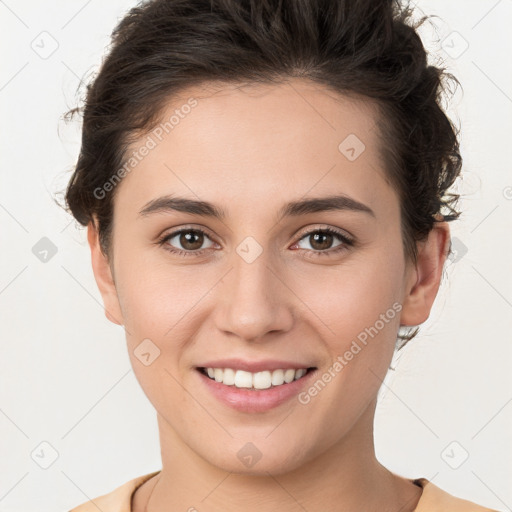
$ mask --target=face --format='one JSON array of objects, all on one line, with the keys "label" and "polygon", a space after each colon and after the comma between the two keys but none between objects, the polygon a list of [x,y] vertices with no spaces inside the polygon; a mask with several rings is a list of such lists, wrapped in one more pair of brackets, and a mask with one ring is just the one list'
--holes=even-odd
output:
[{"label": "face", "polygon": [[[97,235],[91,225],[89,233],[95,274],[110,319],[125,326],[129,353],[136,377],[157,412],[163,444],[184,447],[206,462],[228,471],[276,474],[297,468],[329,449],[340,445],[355,429],[370,428],[358,421],[373,403],[391,360],[399,325],[416,325],[426,320],[438,288],[447,239],[447,227],[436,228],[420,254],[418,266],[413,268],[404,258],[398,195],[387,180],[380,157],[374,105],[368,101],[338,96],[313,83],[297,80],[287,84],[264,86],[193,88],[171,102],[162,117],[166,121],[178,110],[173,127],[143,135],[128,153],[146,145],[149,149],[116,188],[110,266],[97,247]],[[249,374],[225,372],[226,384],[207,377],[200,369],[208,366],[253,371],[262,391],[229,385],[230,376],[240,385]],[[301,375],[274,369],[310,369],[301,379],[268,388],[271,382]],[[246,454],[262,458],[253,466],[244,462]]]}]

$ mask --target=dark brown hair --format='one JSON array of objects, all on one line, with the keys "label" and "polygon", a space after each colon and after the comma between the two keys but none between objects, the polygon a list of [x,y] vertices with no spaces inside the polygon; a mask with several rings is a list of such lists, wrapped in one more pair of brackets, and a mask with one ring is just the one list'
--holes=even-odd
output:
[{"label": "dark brown hair", "polygon": [[[309,79],[337,93],[373,99],[377,107],[382,157],[387,175],[400,197],[404,254],[416,263],[416,242],[424,240],[438,219],[452,221],[461,214],[454,208],[459,195],[446,192],[460,173],[462,162],[456,130],[440,105],[447,80],[459,81],[444,69],[427,64],[427,54],[416,30],[428,17],[412,23],[413,8],[393,0],[149,0],[131,9],[113,30],[111,47],[97,74],[87,86],[84,106],[69,110],[66,119],[83,110],[82,148],[65,196],[67,207],[80,224],[86,225],[97,216],[100,241],[106,255],[110,252],[115,188],[104,197],[98,198],[94,191],[104,186],[125,163],[128,145],[155,127],[163,110],[174,96],[189,87],[207,82],[248,83],[281,83],[292,77]],[[417,328],[412,335],[399,337],[406,342],[417,334]]]}]

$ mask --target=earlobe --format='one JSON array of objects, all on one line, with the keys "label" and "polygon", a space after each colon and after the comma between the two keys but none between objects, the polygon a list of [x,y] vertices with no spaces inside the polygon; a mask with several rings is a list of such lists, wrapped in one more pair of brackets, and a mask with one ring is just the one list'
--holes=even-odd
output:
[{"label": "earlobe", "polygon": [[415,326],[419,325],[427,320],[440,286],[443,268],[447,257],[450,243],[450,234],[448,222],[436,222],[427,239],[419,245],[417,264],[412,270],[404,292],[403,305],[400,324],[406,326]]},{"label": "earlobe", "polygon": [[123,325],[123,320],[115,284],[107,255],[102,251],[96,226],[97,222],[91,221],[87,227],[87,237],[91,252],[91,261],[95,279],[103,299],[105,315],[110,321],[118,325]]}]

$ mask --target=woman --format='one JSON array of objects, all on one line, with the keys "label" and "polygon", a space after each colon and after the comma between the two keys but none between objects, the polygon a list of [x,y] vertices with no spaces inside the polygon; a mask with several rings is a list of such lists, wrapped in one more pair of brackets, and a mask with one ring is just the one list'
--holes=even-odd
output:
[{"label": "woman", "polygon": [[107,318],[125,328],[130,359],[139,383],[157,412],[163,469],[137,478],[72,510],[108,512],[306,510],[310,512],[348,510],[417,512],[490,510],[449,494],[424,478],[407,479],[386,469],[375,457],[373,427],[377,395],[395,351],[413,338],[419,329],[403,334],[401,328],[421,325],[428,317],[438,290],[450,243],[448,222],[457,219],[456,196],[447,192],[461,171],[461,159],[456,132],[438,103],[444,70],[427,65],[425,49],[410,19],[411,10],[394,1],[374,0],[154,0],[132,9],[114,30],[112,48],[86,95],[81,153],[65,197],[72,213],[87,228],[94,274],[103,299]]}]

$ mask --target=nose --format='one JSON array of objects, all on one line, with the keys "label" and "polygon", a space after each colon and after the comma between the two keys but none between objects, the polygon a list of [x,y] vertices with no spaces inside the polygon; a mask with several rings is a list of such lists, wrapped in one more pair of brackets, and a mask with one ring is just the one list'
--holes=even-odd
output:
[{"label": "nose", "polygon": [[232,269],[225,277],[219,289],[220,297],[217,302],[215,314],[215,324],[225,335],[252,342],[268,340],[270,333],[283,333],[292,328],[294,317],[292,312],[294,307],[293,293],[285,284],[282,277],[271,266],[267,254],[264,250],[254,261],[248,262],[237,253],[233,253]]}]

